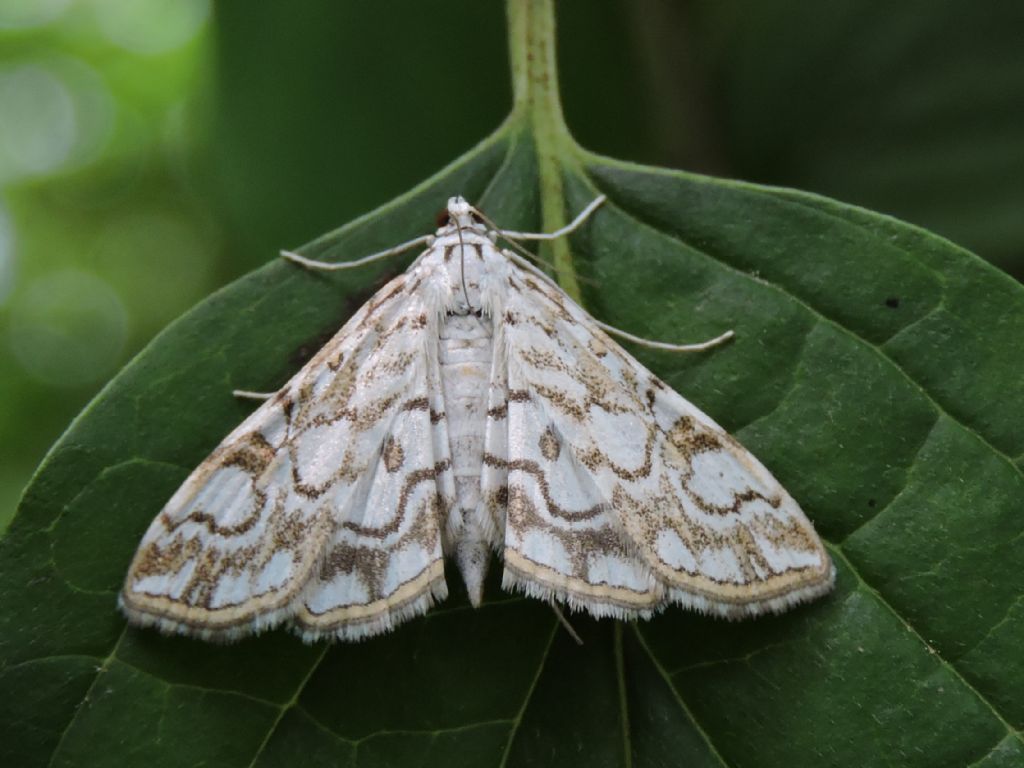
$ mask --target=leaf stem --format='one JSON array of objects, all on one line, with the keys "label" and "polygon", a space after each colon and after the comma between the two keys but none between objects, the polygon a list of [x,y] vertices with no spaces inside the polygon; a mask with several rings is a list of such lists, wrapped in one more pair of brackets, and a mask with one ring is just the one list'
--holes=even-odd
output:
[{"label": "leaf stem", "polygon": [[[566,224],[562,173],[565,157],[574,155],[575,145],[565,123],[560,100],[555,49],[556,43],[554,0],[507,0],[511,65],[514,97],[513,114],[530,125],[537,154],[542,229],[553,232]],[[556,280],[574,300],[580,301],[581,295],[567,240],[563,238],[541,245],[550,249],[548,258],[554,266]]]}]

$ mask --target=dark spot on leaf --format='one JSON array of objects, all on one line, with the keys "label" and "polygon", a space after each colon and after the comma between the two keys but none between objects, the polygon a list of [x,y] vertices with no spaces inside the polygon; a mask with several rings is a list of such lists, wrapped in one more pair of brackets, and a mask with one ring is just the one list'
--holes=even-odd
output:
[{"label": "dark spot on leaf", "polygon": [[293,350],[289,358],[289,362],[293,368],[299,368],[311,359],[330,339],[337,331],[343,323],[339,323],[333,330],[326,330],[322,332],[315,337],[303,343]]},{"label": "dark spot on leaf", "polygon": [[899,307],[900,301],[899,297],[890,297],[885,300],[885,305],[890,308],[895,309]]},{"label": "dark spot on leaf", "polygon": [[300,368],[307,362],[330,340],[351,316],[355,314],[364,304],[386,284],[401,272],[401,270],[388,270],[383,274],[370,286],[364,290],[354,292],[347,297],[343,307],[337,319],[315,336],[305,341],[293,350],[289,357],[289,364],[296,369]]}]

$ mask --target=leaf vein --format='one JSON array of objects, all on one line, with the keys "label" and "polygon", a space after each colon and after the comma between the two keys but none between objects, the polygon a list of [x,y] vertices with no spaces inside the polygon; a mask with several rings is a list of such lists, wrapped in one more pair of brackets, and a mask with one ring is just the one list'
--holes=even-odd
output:
[{"label": "leaf vein", "polygon": [[638,628],[634,623],[633,628],[635,636],[654,667],[665,683],[685,716],[692,724],[699,734],[711,753],[724,768],[729,768],[729,764],[719,751],[708,733],[700,724],[690,708],[680,694],[677,688],[672,682],[671,678],[655,655]]},{"label": "leaf vein", "polygon": [[840,557],[845,565],[858,581],[859,585],[872,597],[876,600],[898,620],[908,632],[912,633],[915,637],[938,661],[945,668],[968,690],[975,695],[1005,728],[1008,734],[1013,735],[1024,746],[1024,738],[981,693],[967,680],[954,663],[945,657],[938,649],[934,648],[908,620],[904,617],[885,599],[883,595],[866,581],[854,565],[843,553],[841,545],[833,544],[832,548],[834,556]]}]

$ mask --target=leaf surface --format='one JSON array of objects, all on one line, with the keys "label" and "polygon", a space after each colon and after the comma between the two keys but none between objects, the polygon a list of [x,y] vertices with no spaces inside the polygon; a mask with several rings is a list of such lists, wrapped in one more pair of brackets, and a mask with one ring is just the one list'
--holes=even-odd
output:
[{"label": "leaf surface", "polygon": [[[163,333],[91,405],[47,458],[0,548],[3,761],[18,766],[188,765],[265,766],[306,765],[710,765],[1012,765],[1024,758],[1017,640],[1024,628],[1021,400],[1001,393],[1024,375],[1021,359],[1007,352],[1024,333],[1024,290],[979,260],[922,230],[826,200],[787,191],[629,166],[581,154],[564,177],[568,208],[577,211],[600,190],[610,199],[571,245],[589,309],[606,322],[652,338],[691,342],[734,328],[734,344],[696,357],[636,350],[648,366],[738,436],[799,499],[832,551],[841,573],[835,594],[777,618],[732,624],[672,609],[648,624],[622,625],[571,617],[586,644],[572,644],[542,603],[504,594],[495,580],[480,611],[469,608],[450,573],[457,596],[392,635],[364,643],[306,646],[282,631],[226,647],[127,629],[114,603],[127,563],[145,527],[181,480],[249,410],[230,396],[231,387],[263,389],[281,385],[383,278],[371,270],[325,278],[276,261],[208,299]],[[508,227],[536,227],[540,216],[536,154],[528,136],[509,127],[406,197],[311,244],[304,253],[329,260],[351,258],[421,234],[446,196],[462,193]]]},{"label": "leaf surface", "polygon": [[[1024,375],[1024,360],[1011,353],[1024,333],[1024,288],[946,241],[884,217],[805,194],[631,166],[578,152],[563,157],[566,207],[577,211],[600,190],[610,200],[570,243],[588,309],[602,320],[650,338],[688,343],[735,328],[734,344],[696,357],[634,350],[656,373],[739,437],[797,498],[829,545],[840,574],[834,595],[779,617],[730,624],[672,609],[652,622],[630,625],[571,617],[585,645],[574,645],[543,603],[503,594],[494,578],[482,609],[470,609],[450,568],[451,598],[422,619],[366,643],[306,646],[283,631],[225,647],[126,628],[115,595],[143,530],[188,472],[244,417],[250,407],[231,398],[231,388],[274,389],[295,371],[400,262],[327,277],[275,261],[206,300],[162,333],[80,416],[41,467],[0,547],[0,730],[0,762],[21,766],[318,766],[561,766],[1014,765],[1024,759],[1024,680],[1017,643],[1024,627],[1024,554],[1021,516],[1024,401],[1012,390]],[[409,195],[305,247],[306,256],[348,260],[427,232],[447,195],[463,194],[509,228],[535,229],[541,217],[536,153],[529,134],[514,122]]]}]

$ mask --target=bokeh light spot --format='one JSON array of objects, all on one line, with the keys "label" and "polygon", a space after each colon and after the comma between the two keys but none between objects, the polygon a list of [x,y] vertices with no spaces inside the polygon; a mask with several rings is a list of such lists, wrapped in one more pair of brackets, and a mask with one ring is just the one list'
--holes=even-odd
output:
[{"label": "bokeh light spot", "polygon": [[10,216],[5,206],[0,203],[0,307],[3,306],[13,287],[15,266],[14,261],[14,231]]},{"label": "bokeh light spot", "polygon": [[21,29],[39,26],[51,22],[60,16],[70,4],[70,0],[3,0],[0,4],[0,28],[15,29]]},{"label": "bokeh light spot", "polygon": [[164,53],[184,45],[194,38],[205,23],[210,13],[210,0],[103,0],[96,3],[95,8],[100,29],[110,42],[132,52],[150,55]]},{"label": "bokeh light spot", "polygon": [[56,57],[45,63],[49,70],[60,78],[71,96],[76,117],[77,137],[69,159],[76,167],[97,159],[109,145],[114,131],[117,107],[115,99],[103,77],[98,71],[80,59],[69,57]]},{"label": "bokeh light spot", "polygon": [[0,73],[0,183],[22,176],[51,172],[65,162],[76,142],[77,134],[77,122],[72,96],[65,84],[47,69],[34,64],[25,64]]},{"label": "bokeh light spot", "polygon": [[72,269],[68,269],[38,277],[17,294],[11,304],[8,332],[11,351],[29,375],[50,386],[71,388],[91,384],[107,376],[118,363],[127,337],[127,313],[117,293],[105,282],[94,274]]}]

